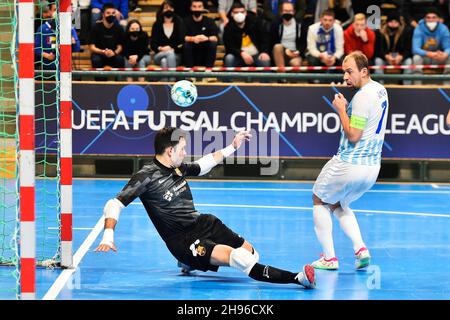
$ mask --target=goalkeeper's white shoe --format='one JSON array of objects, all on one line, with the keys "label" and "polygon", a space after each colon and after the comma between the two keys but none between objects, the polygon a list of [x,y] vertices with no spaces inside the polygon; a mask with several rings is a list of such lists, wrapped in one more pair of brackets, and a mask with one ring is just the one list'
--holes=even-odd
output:
[{"label": "goalkeeper's white shoe", "polygon": [[312,265],[315,269],[328,270],[338,270],[339,268],[339,262],[337,258],[335,257],[328,259],[327,260],[323,254],[322,254],[320,259],[317,260],[312,263]]},{"label": "goalkeeper's white shoe", "polygon": [[356,257],[355,266],[357,270],[362,269],[370,265],[370,261],[371,257],[368,249],[364,247],[361,247],[355,254],[355,259]]},{"label": "goalkeeper's white shoe", "polygon": [[303,268],[303,272],[299,272],[296,276],[295,278],[299,283],[301,285],[306,288],[310,289],[314,289],[316,286],[316,281],[314,268],[310,265],[305,265]]}]

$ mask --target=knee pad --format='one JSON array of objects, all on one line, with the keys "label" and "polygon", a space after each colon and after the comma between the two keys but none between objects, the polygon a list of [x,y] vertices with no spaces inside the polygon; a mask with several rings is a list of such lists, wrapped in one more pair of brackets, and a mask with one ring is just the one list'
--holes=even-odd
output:
[{"label": "knee pad", "polygon": [[259,262],[259,257],[260,259],[259,254],[253,246],[253,254],[256,260],[256,262]]},{"label": "knee pad", "polygon": [[239,270],[240,270],[248,275],[249,275],[251,270],[253,267],[257,262],[256,256],[245,249],[241,247],[240,248],[234,249],[231,251],[230,258],[230,263],[229,261],[230,266]]}]

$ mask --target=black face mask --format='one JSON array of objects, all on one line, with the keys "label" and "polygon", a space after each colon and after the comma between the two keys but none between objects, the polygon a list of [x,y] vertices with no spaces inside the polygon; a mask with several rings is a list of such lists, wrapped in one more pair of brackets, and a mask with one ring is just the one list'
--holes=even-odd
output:
[{"label": "black face mask", "polygon": [[282,18],[287,21],[289,21],[293,18],[293,14],[289,13],[286,13],[282,15]]},{"label": "black face mask", "polygon": [[141,32],[139,31],[129,31],[129,35],[133,37],[137,37],[139,36]]},{"label": "black face mask", "polygon": [[203,13],[203,11],[192,11],[193,16],[197,18],[201,16]]},{"label": "black face mask", "polygon": [[113,15],[108,15],[110,16],[106,16],[105,19],[109,24],[114,23],[116,21],[116,17]]},{"label": "black face mask", "polygon": [[167,18],[172,18],[174,16],[174,12],[171,10],[169,11],[167,11],[163,13],[163,16]]}]

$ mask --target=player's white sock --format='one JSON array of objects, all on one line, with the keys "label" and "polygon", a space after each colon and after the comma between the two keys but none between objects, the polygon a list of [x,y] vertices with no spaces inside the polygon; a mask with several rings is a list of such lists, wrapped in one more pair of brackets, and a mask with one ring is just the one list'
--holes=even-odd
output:
[{"label": "player's white sock", "polygon": [[361,248],[366,246],[363,241],[358,223],[354,213],[350,208],[344,209],[340,207],[336,209],[335,208],[334,213],[339,221],[341,227],[345,234],[350,238],[353,243],[353,248],[355,252]]},{"label": "player's white sock", "polygon": [[334,245],[333,241],[332,230],[332,220],[330,212],[326,206],[322,205],[313,205],[313,215],[315,227],[315,232],[318,239],[322,246],[324,254],[326,259],[330,259],[335,257]]}]

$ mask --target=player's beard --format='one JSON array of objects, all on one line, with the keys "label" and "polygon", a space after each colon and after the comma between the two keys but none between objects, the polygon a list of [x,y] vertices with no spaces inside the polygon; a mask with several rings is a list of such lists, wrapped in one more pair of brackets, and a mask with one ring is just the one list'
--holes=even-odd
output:
[{"label": "player's beard", "polygon": [[175,153],[173,153],[171,157],[172,165],[174,168],[178,168],[181,164],[183,160],[182,158],[178,157],[179,156]]}]

